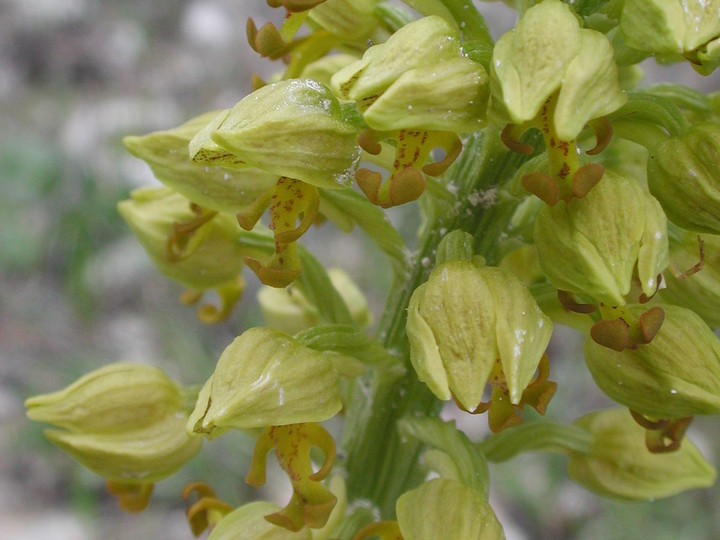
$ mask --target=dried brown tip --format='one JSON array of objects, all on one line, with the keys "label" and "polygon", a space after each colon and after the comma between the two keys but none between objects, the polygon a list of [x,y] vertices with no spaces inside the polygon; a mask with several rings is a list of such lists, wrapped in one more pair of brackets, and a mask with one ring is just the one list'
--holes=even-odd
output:
[{"label": "dried brown tip", "polygon": [[257,276],[262,283],[269,286],[277,288],[285,288],[297,278],[301,274],[301,269],[283,269],[273,268],[265,265],[259,260],[249,257],[244,257],[243,260],[247,265]]},{"label": "dried brown tip", "polygon": [[116,497],[120,508],[126,512],[131,513],[136,513],[142,511],[148,506],[150,498],[154,488],[154,483],[144,483],[140,484],[134,483],[125,483],[112,480],[106,480],[106,488],[108,492]]},{"label": "dried brown tip", "polygon": [[361,148],[368,153],[372,155],[380,155],[382,148],[377,138],[377,133],[372,130],[365,130],[359,134],[358,141]]},{"label": "dried brown tip", "polygon": [[558,299],[563,307],[572,312],[583,314],[587,314],[595,312],[598,307],[593,304],[581,304],[577,302],[574,296],[570,291],[558,290]]},{"label": "dried brown tip", "polygon": [[697,237],[699,249],[699,260],[697,263],[687,270],[682,272],[677,271],[671,263],[670,267],[673,273],[677,279],[686,279],[696,273],[700,271],[704,267],[705,259],[704,242],[699,235]]},{"label": "dried brown tip", "polygon": [[678,450],[681,446],[685,434],[694,417],[687,417],[669,421],[667,425],[660,429],[646,431],[646,446],[651,453],[668,453]]},{"label": "dried brown tip", "polygon": [[603,151],[608,145],[612,137],[613,131],[609,119],[605,116],[589,121],[588,124],[595,134],[596,138],[596,145],[591,149],[586,151],[586,154],[591,155],[596,155]]},{"label": "dried brown tip", "polygon": [[559,187],[555,179],[548,174],[537,172],[533,172],[526,175],[522,178],[522,185],[527,191],[541,199],[550,206],[554,206],[559,200],[560,196]]},{"label": "dried brown tip", "polygon": [[459,155],[462,150],[462,143],[458,136],[455,134],[451,144],[444,148],[446,153],[445,157],[441,161],[426,165],[422,168],[422,172],[430,176],[438,176],[444,173],[447,169],[455,160]]},{"label": "dried brown tip", "polygon": [[650,343],[655,336],[656,336],[662,325],[665,317],[665,312],[661,307],[655,306],[642,314],[639,318],[639,323],[642,333],[643,343]]},{"label": "dried brown tip", "polygon": [[621,352],[629,346],[629,326],[623,319],[616,319],[612,320],[605,320],[599,321],[592,326],[590,333],[593,340],[600,345],[616,351]]},{"label": "dried brown tip", "polygon": [[[424,191],[426,184],[422,173],[414,167],[407,167],[395,175],[390,179],[389,192],[389,204],[383,207],[397,206],[418,199]],[[383,206],[384,201],[381,201],[381,206]]]},{"label": "dried brown tip", "polygon": [[573,175],[573,184],[572,188],[573,194],[576,198],[581,198],[587,194],[600,180],[604,173],[604,168],[602,165],[593,163],[582,165]]},{"label": "dried brown tip", "polygon": [[370,202],[376,205],[380,205],[380,201],[378,199],[378,192],[383,178],[379,172],[370,171],[369,169],[361,168],[355,172],[355,178],[358,185]]},{"label": "dried brown tip", "polygon": [[287,45],[278,30],[273,23],[268,22],[258,30],[252,18],[248,18],[246,25],[246,31],[249,45],[260,55],[274,60],[280,58],[285,54]]},{"label": "dried brown tip", "polygon": [[505,145],[507,147],[514,152],[524,155],[531,155],[534,151],[534,146],[524,143],[519,140],[524,131],[521,127],[515,124],[507,124],[502,131],[500,136],[502,141]]}]

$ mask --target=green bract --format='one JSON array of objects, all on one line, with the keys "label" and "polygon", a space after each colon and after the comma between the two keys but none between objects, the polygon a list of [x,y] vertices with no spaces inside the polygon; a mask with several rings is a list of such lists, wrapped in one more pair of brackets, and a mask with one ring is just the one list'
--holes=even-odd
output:
[{"label": "green bract", "polygon": [[706,64],[699,69],[706,74],[712,70],[717,59],[715,49],[718,43],[717,39],[720,35],[720,0],[625,0],[620,21],[620,27],[623,37],[627,44],[636,49],[653,53],[677,53],[687,55],[695,63]]},{"label": "green bract", "polygon": [[[639,413],[654,418],[670,419],[683,418],[701,414],[716,414],[720,412],[720,341],[702,319],[692,311],[676,306],[666,305],[664,323],[651,343],[645,344],[634,350],[629,349],[619,352],[597,344],[591,339],[586,339],[585,354],[587,365],[596,383],[609,397]],[[644,310],[644,306],[634,306],[630,309],[637,315]]]},{"label": "green bract", "polygon": [[720,125],[714,122],[706,122],[694,126],[681,136],[669,138],[660,144],[652,153],[648,161],[648,184],[651,192],[661,204],[668,217],[673,223],[690,230],[715,234],[720,234]]},{"label": "green bract", "polygon": [[[674,276],[672,272],[665,272],[664,277],[667,287],[660,291],[663,300],[692,310],[703,318],[708,325],[714,328],[720,327],[720,236],[702,235],[701,239],[704,244],[704,252],[705,260],[702,269],[686,278],[680,279]],[[670,256],[673,263],[681,270],[690,269],[699,262],[699,247],[697,234],[684,231],[677,234],[670,234]]]},{"label": "green bract", "polygon": [[[124,144],[131,154],[147,162],[157,179],[170,188],[194,202],[209,209],[231,213],[240,212],[252,204],[259,195],[273,186],[277,180],[277,175],[249,167],[229,169],[210,165],[199,165],[191,160],[188,155],[188,144],[193,137],[213,119],[219,114],[216,110],[194,118],[174,129],[155,132],[142,136],[130,136],[123,139]],[[222,165],[234,165],[221,160],[216,163]]]},{"label": "green bract", "polygon": [[703,457],[691,441],[685,439],[679,450],[671,454],[653,454],[646,449],[643,429],[637,425],[626,409],[611,409],[594,412],[575,421],[575,425],[587,430],[593,435],[594,442],[588,454],[571,452],[568,467],[569,476],[590,490],[605,496],[633,500],[645,500],[670,496],[687,489],[707,487],[714,483],[716,471]]},{"label": "green bract", "polygon": [[483,66],[464,56],[457,31],[439,16],[430,16],[408,24],[396,32],[384,43],[369,48],[360,60],[339,71],[332,79],[332,89],[343,99],[355,101],[365,120],[373,130],[419,129],[464,132],[475,131],[483,127],[488,93],[488,78]]},{"label": "green bract", "polygon": [[342,120],[339,103],[326,86],[309,79],[292,79],[262,87],[239,102],[231,109],[221,112],[189,142],[190,158],[204,165],[223,165],[230,155],[232,160],[267,172],[301,181],[320,187],[335,189],[345,187],[350,183],[360,152],[355,128]]},{"label": "green bract", "polygon": [[475,409],[481,401],[486,383],[498,359],[506,379],[511,402],[518,405],[524,390],[530,382],[546,349],[552,330],[552,323],[540,310],[526,287],[517,279],[491,267],[476,267],[467,261],[449,261],[435,268],[426,283],[418,287],[411,297],[408,309],[407,330],[411,348],[411,361],[419,377],[439,399],[447,400],[453,395],[462,406],[469,410]]},{"label": "green bract", "polygon": [[460,481],[438,478],[423,484],[419,487],[405,493],[398,498],[396,508],[399,527],[405,540],[435,540],[442,538],[469,540],[497,540],[505,538],[502,527],[489,504],[474,491]]},{"label": "green bract", "polygon": [[540,264],[549,281],[558,289],[588,295],[601,302],[615,306],[624,304],[635,273],[639,279],[641,289],[648,297],[654,294],[658,285],[657,276],[668,265],[668,246],[666,218],[658,202],[635,181],[606,170],[602,180],[583,199],[576,199],[567,204],[562,201],[552,207],[543,207],[538,214],[534,235],[538,250]]},{"label": "green bract", "polygon": [[192,289],[201,290],[217,287],[237,280],[243,266],[242,257],[245,253],[236,242],[240,230],[234,217],[219,213],[194,231],[179,255],[168,251],[168,240],[175,233],[174,224],[189,222],[197,218],[197,214],[192,210],[190,201],[167,188],[140,188],[133,191],[130,199],[118,203],[118,210],[133,231],[153,262],[162,273]]},{"label": "green bract", "polygon": [[618,83],[617,68],[613,59],[613,49],[606,37],[598,32],[581,28],[576,17],[565,4],[557,0],[546,0],[527,11],[515,28],[502,36],[495,45],[492,62],[493,92],[506,111],[513,123],[521,124],[537,117],[546,101],[557,92],[557,101],[552,119],[557,134],[564,140],[575,140],[587,121],[609,114],[625,104],[626,98]]},{"label": "green bract", "polygon": [[182,389],[157,368],[138,364],[117,363],[109,365],[87,374],[63,390],[30,398],[25,402],[28,417],[36,421],[49,423],[61,429],[46,430],[46,436],[82,464],[105,478],[126,483],[139,482],[153,482],[168,476],[185,464],[200,448],[201,442],[187,436],[184,427],[188,417],[184,409],[185,396]]},{"label": "green bract", "polygon": [[283,333],[265,328],[252,328],[234,340],[225,350],[218,361],[215,371],[202,388],[195,408],[187,424],[187,432],[205,435],[212,438],[231,428],[240,429],[284,425],[306,422],[320,422],[334,416],[341,408],[337,374],[328,353],[318,352],[305,347]]}]

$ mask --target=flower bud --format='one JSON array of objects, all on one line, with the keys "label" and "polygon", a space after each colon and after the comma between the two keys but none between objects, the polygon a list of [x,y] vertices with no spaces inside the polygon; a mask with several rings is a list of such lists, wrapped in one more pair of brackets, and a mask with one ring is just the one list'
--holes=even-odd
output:
[{"label": "flower bud", "polygon": [[648,161],[648,183],[651,193],[658,199],[669,219],[677,225],[690,230],[715,234],[720,234],[720,172],[717,167],[720,160],[720,126],[713,122],[706,122],[691,127],[684,135],[664,140],[652,153]]},{"label": "flower bud", "polygon": [[633,278],[637,277],[642,292],[648,297],[654,294],[658,286],[657,276],[668,265],[668,247],[666,218],[658,202],[641,188],[635,181],[607,171],[599,184],[582,199],[576,199],[567,204],[561,201],[555,206],[542,208],[537,217],[534,235],[538,251],[540,264],[549,281],[560,290],[589,295],[600,302],[614,306],[622,305],[631,289]]},{"label": "flower bud", "polygon": [[617,68],[613,59],[613,49],[606,37],[599,32],[581,28],[578,19],[564,3],[556,0],[546,0],[528,9],[515,28],[501,37],[494,46],[492,63],[493,95],[505,109],[512,123],[521,124],[531,121],[540,115],[543,106],[551,96],[558,94],[552,118],[546,118],[553,126],[558,137],[564,141],[574,140],[589,120],[604,116],[618,109],[627,100],[618,83]]},{"label": "flower bud", "polygon": [[[700,254],[698,235],[685,231],[681,231],[676,234],[670,234],[670,257],[675,267],[689,275],[680,277],[676,277],[672,272],[665,272],[664,277],[667,286],[660,291],[663,301],[690,309],[702,317],[705,322],[712,328],[720,328],[720,237],[712,235],[702,235],[700,239],[703,247],[703,255]],[[698,271],[693,270],[702,264]]]},{"label": "flower bud", "polygon": [[299,180],[318,187],[336,189],[348,186],[360,154],[355,128],[342,120],[340,106],[337,100],[325,86],[309,79],[292,79],[262,87],[243,99],[230,110],[222,112],[189,142],[190,155],[196,162],[212,165],[220,149],[242,163],[276,175]]},{"label": "flower bud", "polygon": [[471,412],[480,405],[486,383],[496,383],[505,388],[510,402],[514,405],[520,404],[524,391],[531,381],[544,353],[552,331],[552,323],[540,310],[526,287],[517,279],[491,267],[476,267],[468,261],[449,261],[435,268],[426,283],[417,288],[411,297],[408,309],[407,331],[411,347],[411,361],[419,377],[439,399],[447,400],[453,395],[460,405]]},{"label": "flower bud", "polygon": [[49,423],[61,429],[46,430],[46,436],[79,462],[103,477],[125,483],[141,482],[150,483],[170,475],[187,462],[200,448],[201,442],[186,435],[184,428],[187,418],[184,408],[185,397],[182,389],[157,368],[138,364],[117,363],[109,365],[85,375],[62,391],[30,398],[25,403],[29,419]]},{"label": "flower bud", "polygon": [[356,102],[367,123],[372,129],[384,131],[415,128],[429,130],[464,132],[475,131],[483,127],[488,93],[488,78],[483,66],[464,56],[457,31],[439,16],[430,16],[411,23],[396,31],[385,43],[374,46],[367,50],[361,59],[338,72],[332,79],[332,88],[340,98]]},{"label": "flower bud", "polygon": [[277,512],[280,508],[271,502],[263,501],[256,501],[241,506],[224,517],[213,529],[207,540],[312,540],[312,535],[310,529],[304,528],[299,531],[295,532],[268,522],[263,516]]},{"label": "flower bud", "polygon": [[650,453],[646,447],[642,428],[637,425],[626,409],[610,409],[591,413],[575,421],[575,425],[588,431],[593,435],[594,443],[587,454],[572,452],[567,467],[569,476],[590,490],[601,495],[630,500],[644,500],[670,496],[688,489],[708,487],[714,483],[716,472],[710,463],[705,460],[693,443],[685,439],[678,451],[672,454]]},{"label": "flower bud", "polygon": [[195,408],[187,424],[188,433],[200,434],[213,438],[231,428],[242,429],[283,425],[305,422],[319,422],[334,416],[341,408],[337,374],[328,353],[319,352],[305,347],[283,333],[266,328],[251,328],[237,338],[225,349],[218,362],[214,373],[202,388]]},{"label": "flower bud", "polygon": [[402,536],[405,540],[435,540],[439,538],[447,538],[469,540],[497,540],[505,538],[502,527],[489,504],[485,501],[472,489],[460,481],[438,478],[424,483],[419,487],[405,493],[398,498],[396,505],[397,518]]},{"label": "flower bud", "polygon": [[[212,210],[233,214],[247,209],[259,195],[273,187],[277,179],[277,175],[249,167],[237,168],[241,164],[231,155],[227,155],[228,160],[217,160],[213,163],[204,166],[193,162],[188,155],[188,145],[191,139],[214,118],[219,114],[216,110],[194,118],[174,129],[155,132],[142,136],[131,136],[123,138],[123,143],[132,155],[145,161],[150,167],[156,178],[177,193],[203,207]],[[214,165],[224,165],[224,169]]]},{"label": "flower bud", "polygon": [[[265,286],[258,293],[258,300],[267,326],[291,335],[315,326],[319,322],[316,310],[308,301],[298,288],[292,287],[281,289]],[[365,327],[371,325],[371,316],[366,299],[360,290],[345,271],[339,268],[331,268],[327,272],[333,286],[338,292],[348,308],[355,324],[359,327]]]},{"label": "flower bud", "polygon": [[[585,345],[585,356],[588,367],[597,385],[612,399],[643,415],[660,419],[679,419],[701,414],[717,414],[720,410],[720,341],[702,319],[692,311],[676,306],[666,305],[665,309],[665,321],[652,342],[633,350],[627,349],[620,352],[602,346],[587,338]],[[644,306],[629,306],[632,313],[639,313],[645,310]]]}]

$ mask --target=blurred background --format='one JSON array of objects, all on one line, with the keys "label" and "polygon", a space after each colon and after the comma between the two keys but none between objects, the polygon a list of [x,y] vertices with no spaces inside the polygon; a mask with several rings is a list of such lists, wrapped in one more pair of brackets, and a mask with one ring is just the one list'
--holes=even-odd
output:
[{"label": "blurred background", "polygon": [[[238,333],[262,321],[255,298],[258,281],[249,274],[246,294],[228,322],[208,327],[196,320],[194,308],[179,304],[180,287],[157,273],[114,209],[132,188],[156,183],[146,165],[123,151],[121,137],[172,127],[204,111],[231,106],[250,91],[253,71],[266,78],[274,68],[250,50],[245,37],[245,19],[251,15],[258,23],[281,18],[261,0],[0,0],[0,315],[0,539],[50,539],[67,540],[139,538],[191,539],[180,492],[185,482],[201,478],[213,485],[224,500],[237,505],[259,494],[243,484],[253,445],[241,434],[228,434],[208,445],[177,476],[157,484],[149,510],[137,515],[124,515],[105,491],[103,480],[77,464],[43,438],[42,427],[25,419],[23,401],[31,395],[60,389],[91,369],[122,360],[156,364],[184,384],[204,382],[223,349]],[[627,504],[601,500],[566,479],[564,458],[532,454],[492,468],[492,501],[510,539],[587,539],[606,538],[701,539],[720,538],[720,489],[696,491],[652,503]],[[362,236],[353,232],[351,241],[327,225],[308,234],[306,244],[325,264],[345,267],[368,297],[377,321],[391,275],[383,259]],[[553,343],[553,377],[561,387],[547,414],[565,422],[608,402],[596,391],[582,360],[581,347],[573,331],[561,329]],[[673,79],[706,90],[720,90],[718,76],[702,79],[687,67],[656,69],[648,63],[648,81]],[[707,457],[720,462],[720,428],[713,418],[697,420],[690,433]],[[499,2],[481,5],[496,38],[514,24],[514,13]],[[392,218],[412,246],[418,218],[411,207],[392,212]],[[475,438],[482,435],[486,419],[465,416],[459,421]]]}]

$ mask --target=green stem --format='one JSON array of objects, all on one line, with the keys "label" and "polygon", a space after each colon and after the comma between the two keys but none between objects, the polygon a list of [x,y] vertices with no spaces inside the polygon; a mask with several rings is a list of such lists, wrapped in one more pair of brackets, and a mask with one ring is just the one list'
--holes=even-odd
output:
[{"label": "green stem", "polygon": [[[505,229],[517,203],[485,207],[472,203],[478,199],[472,195],[504,187],[512,178],[516,170],[528,157],[509,152],[500,142],[499,134],[488,129],[485,133],[471,136],[461,157],[445,177],[452,180],[457,197],[454,204],[426,227],[411,269],[405,280],[396,283],[389,296],[384,314],[379,324],[378,339],[390,351],[404,360],[408,368],[406,375],[399,379],[384,378],[378,373],[370,374],[358,383],[351,393],[342,445],[346,453],[345,465],[348,473],[348,494],[351,499],[370,499],[378,508],[383,518],[393,518],[395,511],[395,502],[398,496],[420,482],[423,474],[416,465],[423,445],[417,441],[403,441],[396,427],[397,420],[405,416],[437,416],[442,405],[418,379],[409,363],[409,348],[405,332],[406,310],[412,291],[426,280],[432,268],[438,243],[446,233],[456,229],[466,230],[474,236],[478,253],[492,260],[498,236]],[[543,145],[536,136],[532,143],[537,148]]]},{"label": "green stem", "polygon": [[488,460],[494,462],[507,461],[521,452],[535,451],[565,454],[571,452],[588,453],[594,439],[588,431],[575,426],[546,421],[538,421],[530,423],[522,424],[491,436],[477,445]]}]

